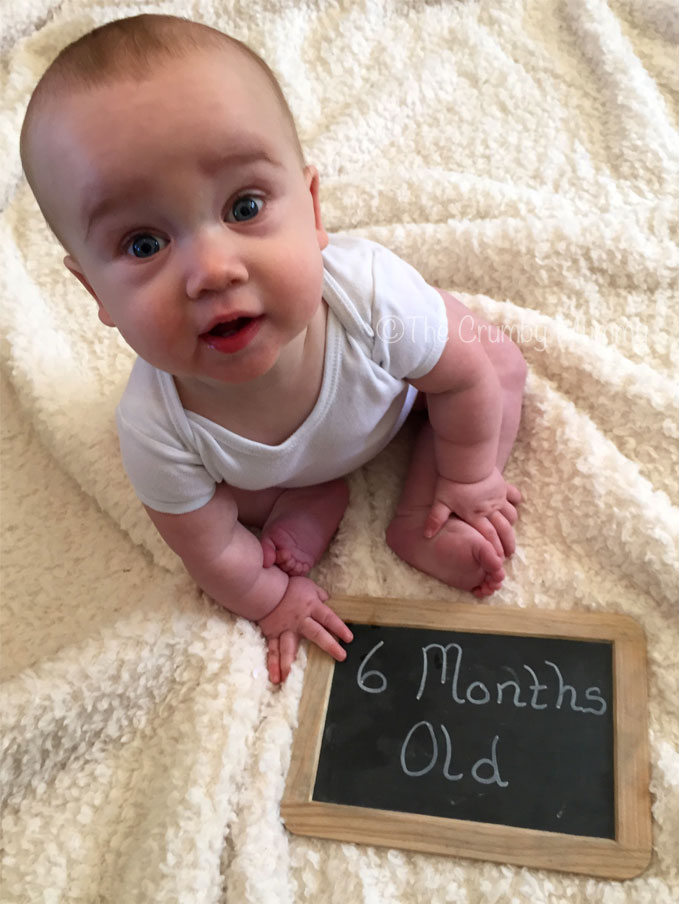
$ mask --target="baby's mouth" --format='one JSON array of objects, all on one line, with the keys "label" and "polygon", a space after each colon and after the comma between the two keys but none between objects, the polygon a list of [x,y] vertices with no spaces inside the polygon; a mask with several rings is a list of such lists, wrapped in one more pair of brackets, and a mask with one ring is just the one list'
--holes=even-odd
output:
[{"label": "baby's mouth", "polygon": [[223,337],[227,337],[233,335],[249,324],[253,319],[249,317],[240,317],[233,320],[218,323],[211,329],[207,332],[203,334],[204,336]]},{"label": "baby's mouth", "polygon": [[241,316],[216,323],[210,330],[201,334],[199,338],[207,346],[213,350],[225,354],[231,354],[239,352],[248,346],[257,334],[266,316],[262,314],[257,316]]}]

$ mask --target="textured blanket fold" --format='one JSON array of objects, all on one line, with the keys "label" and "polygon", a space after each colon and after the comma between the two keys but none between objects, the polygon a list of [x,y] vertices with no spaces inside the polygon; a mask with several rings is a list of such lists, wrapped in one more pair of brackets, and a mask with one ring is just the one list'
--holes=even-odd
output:
[{"label": "textured blanket fold", "polygon": [[[136,4],[34,0],[5,10],[0,29],[2,73],[0,250],[4,443],[2,518],[4,536],[0,721],[2,834],[0,898],[3,902],[160,902],[436,904],[603,902],[671,904],[679,899],[679,286],[679,5],[676,0],[469,0],[461,2],[230,0]],[[519,342],[530,367],[522,423],[506,475],[525,493],[505,586],[483,605],[620,612],[636,617],[647,634],[654,854],[646,873],[626,883],[290,836],[280,822],[279,809],[304,674],[304,649],[280,692],[267,684],[263,640],[254,626],[219,609],[201,594],[155,533],[121,471],[113,414],[134,356],[114,331],[102,328],[91,299],[60,263],[64,253],[46,229],[21,172],[17,138],[30,90],[60,48],[99,23],[141,12],[170,12],[212,24],[248,42],[277,72],[296,117],[306,156],[320,171],[325,226],[382,242]],[[410,424],[378,458],[350,477],[352,503],[314,577],[333,594],[472,601],[398,561],[383,541],[414,439]]]}]

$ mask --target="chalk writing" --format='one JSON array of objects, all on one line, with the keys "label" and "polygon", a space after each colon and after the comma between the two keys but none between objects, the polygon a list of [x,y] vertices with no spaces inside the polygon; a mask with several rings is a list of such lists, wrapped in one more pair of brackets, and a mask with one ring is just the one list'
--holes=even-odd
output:
[{"label": "chalk writing", "polygon": [[615,838],[613,648],[611,643],[542,635],[504,634],[359,624],[350,626],[355,635],[344,664],[335,668],[329,695],[314,790],[314,800],[606,838]]},{"label": "chalk writing", "polygon": [[[421,646],[422,662],[420,681],[415,698],[420,701],[425,694],[429,673],[430,653],[440,654],[440,684],[444,685],[451,674],[451,698],[458,705],[486,706],[492,702],[500,706],[506,698],[517,708],[530,707],[535,710],[544,710],[550,706],[550,702],[539,702],[540,693],[550,691],[550,684],[543,683],[534,669],[525,663],[521,665],[529,674],[531,681],[527,686],[530,693],[529,699],[521,700],[521,694],[524,689],[518,679],[495,682],[494,693],[490,684],[479,680],[470,681],[465,688],[461,676],[464,653],[462,645],[457,643],[431,643]],[[401,746],[400,763],[404,775],[415,778],[427,775],[437,765],[439,758],[439,746],[433,724],[426,720],[420,720],[410,728]],[[598,704],[594,707],[577,705],[578,693],[574,686],[566,682],[559,666],[546,658],[543,663],[555,672],[558,683],[557,695],[551,704],[559,711],[566,700],[572,711],[599,716],[606,712],[608,706],[597,686],[585,688],[584,695],[588,702]],[[497,757],[498,735],[494,735],[491,746],[491,755],[477,760],[471,768],[472,779],[481,784],[495,784],[504,789],[510,783],[501,778]],[[382,671],[366,668],[369,661],[385,643],[382,639],[370,649],[361,662],[356,679],[361,690],[370,694],[379,694],[386,690],[389,682]],[[407,763],[408,752],[414,736],[423,730],[429,734],[430,759],[424,766],[415,769]],[[445,757],[442,767],[442,774],[448,781],[460,781],[465,773],[451,773],[452,751],[452,738],[445,725],[440,722],[439,726],[445,742]],[[485,766],[491,768],[490,776],[483,777],[479,770]],[[449,651],[454,651],[454,662],[449,670]],[[513,689],[513,697],[505,693],[509,687]],[[416,747],[419,752],[424,748],[421,741]]]},{"label": "chalk writing", "polygon": [[[365,692],[375,694],[383,692],[387,687],[387,680],[383,673],[376,670],[365,671],[365,666],[369,660],[384,643],[384,641],[379,641],[368,653],[362,662],[358,670],[357,677],[357,682],[360,688]],[[380,685],[377,687],[369,687],[366,683],[366,679],[370,678],[375,676],[379,679]]]},{"label": "chalk writing", "polygon": [[560,709],[565,692],[569,692],[571,701],[570,705],[573,710],[585,713],[591,713],[595,715],[603,715],[607,707],[605,700],[600,695],[599,687],[590,687],[585,690],[585,696],[588,700],[597,699],[602,707],[600,710],[576,706],[577,694],[573,686],[565,684],[560,670],[556,664],[545,659],[545,664],[549,665],[556,671],[559,682],[559,695],[555,708]]},{"label": "chalk writing", "polygon": [[[505,690],[509,687],[515,688],[512,702],[515,707],[529,706],[536,710],[546,709],[550,704],[546,702],[538,702],[540,693],[549,690],[549,685],[541,682],[534,669],[523,663],[523,667],[533,679],[528,688],[532,693],[528,702],[520,699],[522,688],[518,680],[495,682],[495,695],[487,684],[481,681],[472,681],[464,690],[461,685],[460,676],[464,653],[462,646],[457,643],[450,643],[445,646],[438,643],[431,643],[421,647],[422,655],[422,667],[420,683],[416,695],[417,700],[421,699],[425,691],[429,674],[429,651],[438,651],[442,659],[440,683],[445,684],[448,674],[449,650],[455,650],[455,657],[451,680],[451,693],[453,701],[461,706],[467,703],[478,706],[489,704],[492,700],[499,705],[505,700]],[[577,699],[578,693],[575,687],[566,682],[558,665],[550,660],[544,660],[544,664],[552,668],[556,673],[558,681],[558,694],[554,705],[560,710],[566,697],[573,711],[600,716],[607,712],[607,705],[598,687],[589,687],[584,690],[584,696],[589,702],[599,704],[594,707],[578,706]],[[375,673],[380,675],[384,681],[384,686],[379,690],[386,688],[386,678],[380,673]],[[370,657],[383,642],[379,643],[369,654]],[[365,688],[371,692],[380,692]]]},{"label": "chalk writing", "polygon": [[[403,772],[410,777],[422,777],[431,771],[439,760],[439,749],[433,725],[429,721],[423,720],[412,726],[403,743],[400,754],[400,764]],[[497,759],[497,748],[499,736],[495,735],[491,745],[491,757],[480,757],[471,768],[471,773],[474,780],[481,784],[487,785],[495,783],[501,787],[508,787],[508,781],[501,780]],[[432,750],[429,762],[422,769],[413,769],[408,766],[406,760],[409,746],[411,739],[417,730],[424,726],[429,733]],[[441,722],[440,727],[446,746],[446,753],[442,771],[443,777],[450,781],[459,781],[464,777],[464,773],[451,774],[449,771],[452,758],[452,741],[449,732]],[[491,775],[485,778],[479,774],[479,769],[485,765],[491,766]]]}]

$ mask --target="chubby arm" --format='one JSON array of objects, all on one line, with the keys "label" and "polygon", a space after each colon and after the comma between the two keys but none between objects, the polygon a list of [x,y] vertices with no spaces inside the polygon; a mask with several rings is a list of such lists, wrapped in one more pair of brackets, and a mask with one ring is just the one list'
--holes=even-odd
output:
[{"label": "chubby arm", "polygon": [[289,576],[276,565],[264,569],[262,547],[256,537],[239,522],[236,502],[226,484],[220,484],[210,502],[195,511],[177,515],[158,512],[146,506],[146,511],[166,543],[182,560],[188,572],[200,587],[219,604],[236,614],[258,623],[268,642],[267,666],[271,680],[276,684],[286,678],[297,651],[300,637],[306,637],[339,661],[347,656],[333,634],[346,641],[353,639],[350,630],[326,604],[327,593],[307,578]]},{"label": "chubby arm", "polygon": [[417,389],[426,393],[430,421],[435,433],[435,450],[438,475],[435,497],[425,529],[426,536],[434,536],[452,512],[471,523],[489,515],[503,504],[506,498],[505,482],[497,468],[498,448],[503,415],[502,387],[497,373],[475,328],[476,321],[461,303],[441,292],[446,308],[448,323],[448,339],[440,359],[428,374],[412,382]]},{"label": "chubby arm", "polygon": [[145,506],[146,511],[164,540],[181,559],[190,575],[202,589],[218,603],[232,612],[256,622],[271,612],[284,596],[289,580],[288,575],[276,567],[263,569],[261,544],[237,519],[237,505],[227,486],[221,483],[209,503],[196,510],[180,515],[159,512]]}]

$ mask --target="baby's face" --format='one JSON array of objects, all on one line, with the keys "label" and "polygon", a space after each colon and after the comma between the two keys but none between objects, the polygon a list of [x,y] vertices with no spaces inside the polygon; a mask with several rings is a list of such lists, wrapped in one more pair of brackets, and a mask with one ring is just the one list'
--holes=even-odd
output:
[{"label": "baby's face", "polygon": [[152,364],[179,377],[207,382],[241,382],[265,374],[276,362],[281,349],[303,331],[322,301],[322,249],[328,241],[320,220],[317,173],[300,160],[288,122],[264,73],[244,55],[209,52],[161,68],[150,77],[67,97],[57,111],[37,124],[36,158],[49,177],[39,189],[70,253],[63,261],[97,300],[101,321],[117,328],[132,348]]}]

